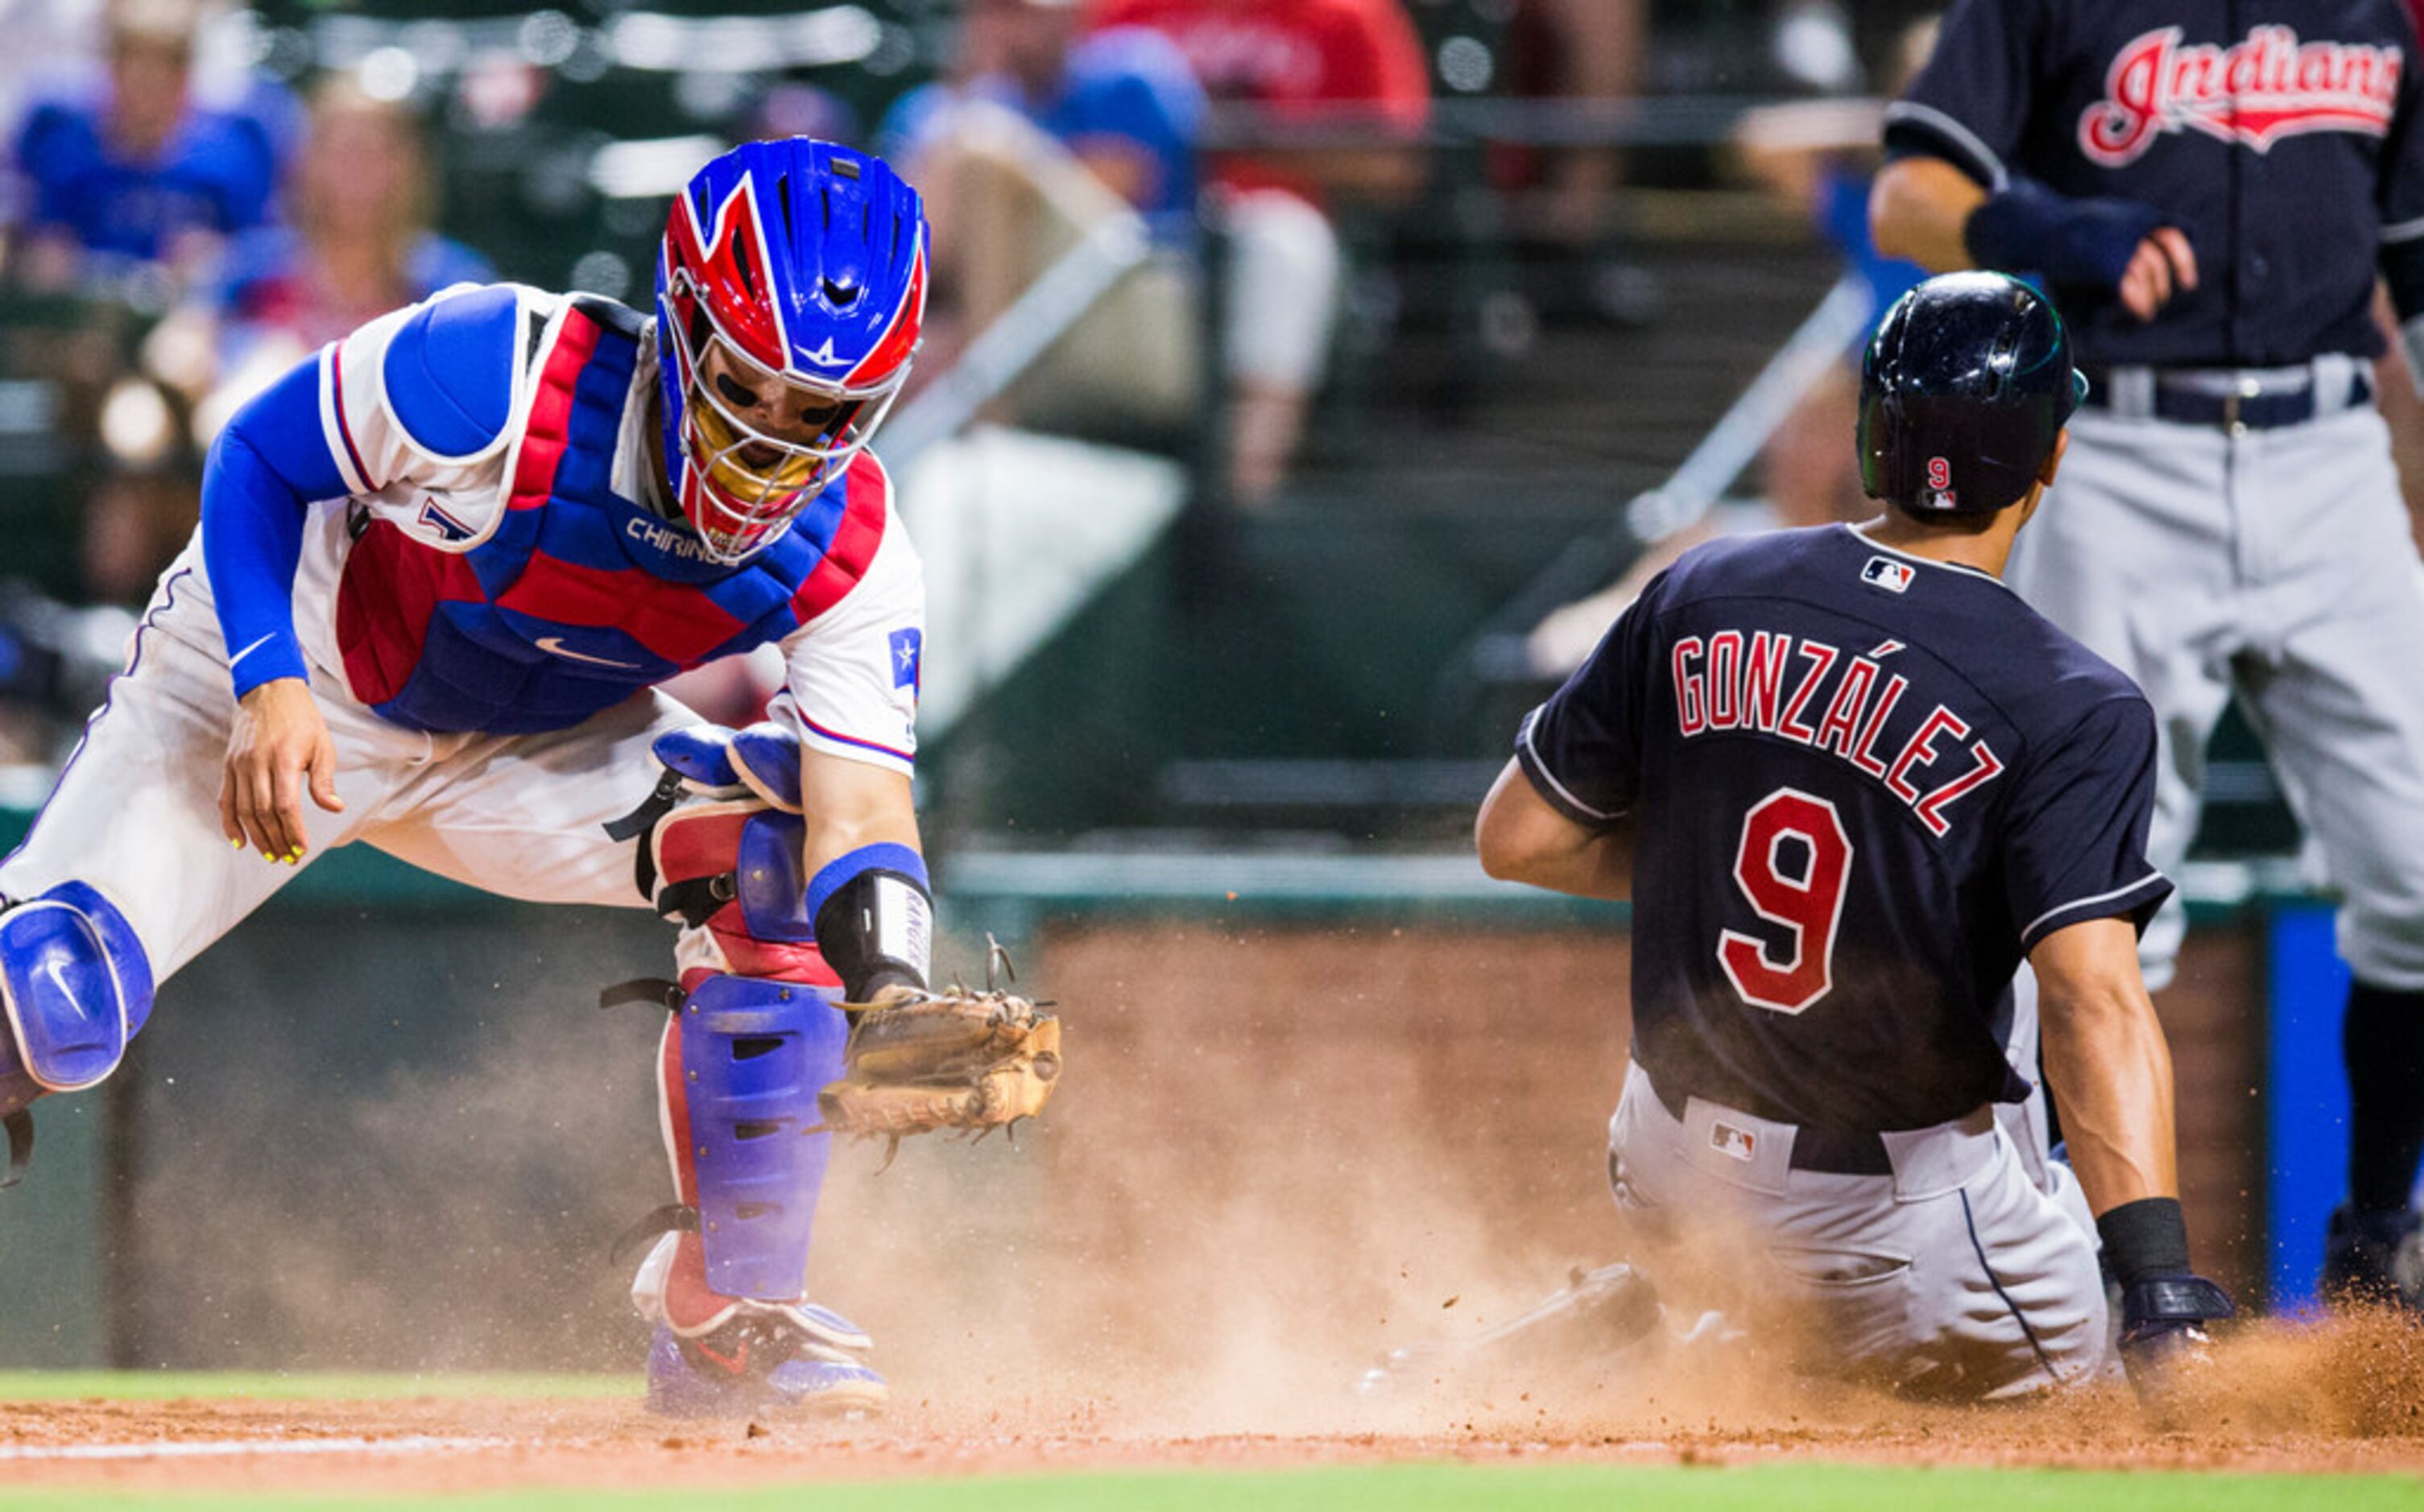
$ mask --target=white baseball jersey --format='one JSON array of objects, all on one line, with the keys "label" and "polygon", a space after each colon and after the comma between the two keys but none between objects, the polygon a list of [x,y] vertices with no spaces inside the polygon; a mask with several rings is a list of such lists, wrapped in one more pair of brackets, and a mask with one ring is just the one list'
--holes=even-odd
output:
[{"label": "white baseball jersey", "polygon": [[263,901],[295,870],[230,846],[215,802],[235,717],[234,691],[284,660],[308,676],[337,751],[341,815],[305,804],[312,854],[359,839],[451,878],[506,897],[638,907],[630,844],[603,832],[651,789],[652,740],[695,718],[649,685],[715,658],[773,643],[788,667],[772,716],[796,728],[810,750],[906,772],[913,758],[923,578],[880,465],[862,453],[783,536],[736,569],[704,558],[694,535],[649,506],[660,494],[650,332],[629,310],[510,286],[452,290],[381,319],[314,358],[240,418],[214,458],[327,496],[295,503],[291,595],[265,603],[247,549],[280,568],[274,530],[249,542],[206,494],[205,530],[163,578],[131,654],[25,842],[0,867],[0,895],[25,897],[81,879],[105,893],[130,917],[162,979]]}]

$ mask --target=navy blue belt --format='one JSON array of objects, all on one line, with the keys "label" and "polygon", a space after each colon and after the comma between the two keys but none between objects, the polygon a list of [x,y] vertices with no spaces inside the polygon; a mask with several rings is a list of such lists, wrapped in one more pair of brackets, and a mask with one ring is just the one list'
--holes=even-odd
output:
[{"label": "navy blue belt", "polygon": [[2205,369],[2086,369],[2090,386],[2085,406],[2119,415],[2156,419],[2174,423],[2235,430],[2268,429],[2299,424],[2369,402],[2374,392],[2370,375],[2360,363],[2348,373],[2344,381],[2328,382],[2312,367],[2254,371]]},{"label": "navy blue belt", "polygon": [[[1827,1174],[1874,1176],[1890,1175],[1893,1169],[1883,1140],[1875,1132],[1834,1129],[1802,1123],[1796,1127],[1789,1162],[1791,1169]],[[1687,1096],[1671,1092],[1654,1074],[1646,1078],[1662,1106],[1679,1123],[1684,1121]]]}]

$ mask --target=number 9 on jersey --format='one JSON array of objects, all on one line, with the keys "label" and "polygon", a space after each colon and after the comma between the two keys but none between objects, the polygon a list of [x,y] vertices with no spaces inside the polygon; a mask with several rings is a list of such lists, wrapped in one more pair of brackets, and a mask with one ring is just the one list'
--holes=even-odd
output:
[{"label": "number 9 on jersey", "polygon": [[1852,846],[1834,803],[1785,787],[1756,803],[1746,815],[1732,872],[1737,887],[1760,917],[1787,931],[1789,947],[1778,955],[1769,943],[1734,930],[1722,930],[1717,949],[1721,968],[1746,1003],[1781,1013],[1799,1014],[1823,998],[1831,987],[1831,961],[1849,869]]}]

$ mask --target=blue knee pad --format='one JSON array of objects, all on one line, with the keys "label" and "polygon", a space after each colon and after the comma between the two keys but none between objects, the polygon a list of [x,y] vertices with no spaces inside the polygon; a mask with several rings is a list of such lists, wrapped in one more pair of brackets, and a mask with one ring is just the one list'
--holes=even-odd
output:
[{"label": "blue knee pad", "polygon": [[708,1284],[721,1296],[786,1302],[801,1295],[818,1199],[829,1157],[831,1136],[803,1133],[821,1122],[817,1093],[842,1073],[848,1021],[832,1006],[839,995],[804,984],[715,975],[687,995],[678,1017],[689,1127],[682,1154],[694,1173]]},{"label": "blue knee pad", "polygon": [[43,1093],[75,1091],[97,1084],[118,1066],[131,1039],[149,1018],[154,986],[146,953],[126,917],[95,889],[82,883],[67,883],[0,912],[0,1009],[5,1009],[9,1034],[0,1052],[0,1114],[15,1112]]},{"label": "blue knee pad", "polygon": [[794,815],[802,810],[801,772],[802,742],[797,735],[772,722],[760,722],[736,730],[710,724],[694,725],[662,736],[652,745],[653,754],[692,790],[704,793],[736,795],[746,790],[773,807]]}]

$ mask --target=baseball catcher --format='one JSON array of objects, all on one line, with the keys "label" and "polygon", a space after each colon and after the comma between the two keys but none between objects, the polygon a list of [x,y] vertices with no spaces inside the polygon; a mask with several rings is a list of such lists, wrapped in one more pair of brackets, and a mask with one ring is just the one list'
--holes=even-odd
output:
[{"label": "baseball catcher", "polygon": [[[878,157],[799,138],[746,144],[710,162],[675,199],[661,244],[653,319],[608,300],[506,285],[457,286],[361,326],[276,381],[224,427],[205,468],[199,533],[158,587],[128,662],[22,847],[0,865],[0,1112],[22,1153],[30,1103],[108,1076],[152,1011],[153,989],[327,849],[361,840],[456,882],[528,901],[653,906],[678,924],[676,979],[646,990],[673,1010],[657,1059],[675,1195],[633,1293],[654,1323],[648,1401],[665,1412],[869,1409],[885,1400],[865,1333],[804,1294],[816,1206],[832,1135],[1003,1125],[1041,1108],[1059,1071],[1056,1022],[1016,998],[929,991],[932,907],[912,789],[925,598],[921,567],[869,443],[907,377],[924,313],[930,241],[920,197]],[[710,729],[655,687],[687,669],[764,646],[780,651],[786,680],[762,725]]]}]

